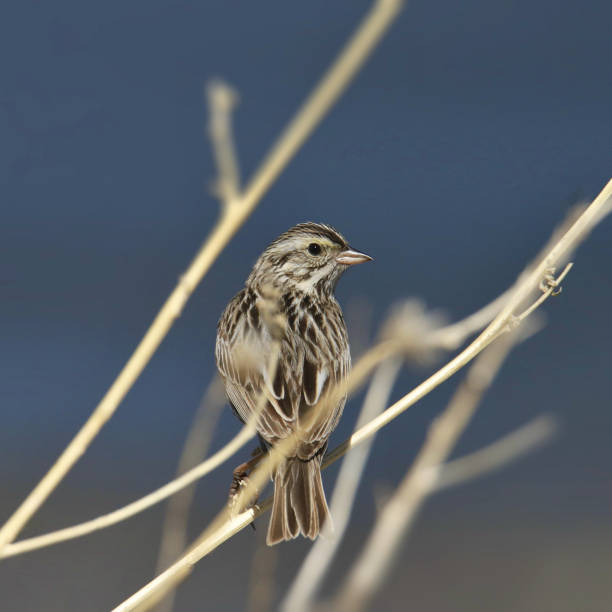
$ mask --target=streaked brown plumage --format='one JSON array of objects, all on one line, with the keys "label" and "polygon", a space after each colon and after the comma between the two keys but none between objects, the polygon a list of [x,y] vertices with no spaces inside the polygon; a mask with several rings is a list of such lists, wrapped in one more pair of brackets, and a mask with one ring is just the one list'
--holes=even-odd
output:
[{"label": "streaked brown plumage", "polygon": [[[258,433],[266,446],[272,446],[297,431],[299,441],[293,453],[276,468],[274,475],[274,500],[267,538],[268,545],[294,538],[300,533],[312,539],[318,535],[324,523],[331,524],[321,480],[320,467],[329,437],[340,419],[346,398],[341,397],[330,403],[324,399],[347,378],[350,367],[350,354],[346,328],[340,307],[333,294],[338,279],[348,266],[370,260],[367,255],[351,250],[345,239],[329,226],[305,222],[292,228],[271,243],[257,261],[243,289],[228,304],[218,324],[216,359],[232,408],[243,422],[256,410],[259,395],[263,390],[267,399],[257,424]],[[262,300],[269,300],[272,293],[286,324],[280,342],[280,354],[274,380],[270,381],[266,371],[274,343],[261,311]],[[245,366],[245,352],[255,357]]]}]

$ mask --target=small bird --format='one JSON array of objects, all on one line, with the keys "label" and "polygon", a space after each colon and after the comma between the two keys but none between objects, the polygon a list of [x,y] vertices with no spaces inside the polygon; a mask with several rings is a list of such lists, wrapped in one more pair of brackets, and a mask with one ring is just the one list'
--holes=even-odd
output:
[{"label": "small bird", "polygon": [[[245,423],[256,410],[261,393],[265,398],[256,426],[263,448],[268,449],[295,433],[298,443],[274,470],[274,499],[267,537],[268,545],[295,538],[300,534],[314,540],[325,524],[325,531],[331,530],[331,520],[322,484],[320,467],[329,437],[340,419],[347,396],[340,386],[345,382],[350,370],[350,352],[346,327],[341,309],[333,294],[338,279],[349,266],[372,260],[369,256],[352,249],[341,235],[330,226],[309,222],[295,225],[270,244],[256,262],[242,290],[229,302],[218,323],[215,357],[228,397],[235,414]],[[284,324],[279,332],[273,330],[263,309],[271,294]],[[274,350],[279,352],[273,381],[269,375],[268,363]],[[253,460],[236,469],[233,476],[239,480],[247,475],[244,466],[253,466]]]}]

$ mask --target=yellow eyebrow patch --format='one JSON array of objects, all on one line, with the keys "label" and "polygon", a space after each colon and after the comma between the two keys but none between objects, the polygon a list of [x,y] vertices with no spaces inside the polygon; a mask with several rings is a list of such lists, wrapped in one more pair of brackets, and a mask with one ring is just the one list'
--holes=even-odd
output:
[{"label": "yellow eyebrow patch", "polygon": [[322,237],[316,237],[311,240],[308,241],[308,245],[312,242],[316,242],[324,246],[329,247],[338,247],[338,245],[332,241],[326,238]]}]

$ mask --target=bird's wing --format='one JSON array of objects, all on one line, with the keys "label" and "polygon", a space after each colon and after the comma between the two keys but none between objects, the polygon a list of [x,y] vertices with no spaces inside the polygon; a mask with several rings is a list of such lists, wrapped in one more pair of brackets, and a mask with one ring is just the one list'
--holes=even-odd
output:
[{"label": "bird's wing", "polygon": [[263,326],[254,327],[252,317],[242,316],[220,324],[216,347],[216,359],[219,370],[225,382],[227,395],[239,417],[246,422],[257,409],[260,393],[265,394],[265,404],[261,406],[257,429],[265,440],[273,444],[300,428],[301,449],[297,455],[307,460],[322,447],[337,424],[342,412],[346,397],[339,389],[346,379],[350,369],[350,356],[344,323],[339,309],[337,324],[323,328],[317,318],[306,314],[298,320],[296,330],[289,330],[280,344],[280,352],[273,379],[268,375],[273,347],[272,340]]},{"label": "bird's wing", "polygon": [[[271,364],[273,349],[273,342],[266,328],[260,322],[259,315],[249,316],[250,309],[257,309],[256,303],[252,303],[246,313],[241,316],[235,315],[241,311],[235,305],[247,303],[241,291],[228,306],[219,325],[215,353],[218,369],[224,380],[228,397],[239,417],[245,422],[258,410],[258,403],[262,393],[266,397],[263,406],[259,406],[260,414],[257,426],[259,433],[270,443],[286,437],[293,431],[299,404],[292,390],[301,388],[302,381],[301,366],[303,359],[303,349],[300,354],[294,353],[286,340],[281,343],[281,349],[277,364]],[[268,368],[275,366],[276,371],[275,376],[271,379]]]}]

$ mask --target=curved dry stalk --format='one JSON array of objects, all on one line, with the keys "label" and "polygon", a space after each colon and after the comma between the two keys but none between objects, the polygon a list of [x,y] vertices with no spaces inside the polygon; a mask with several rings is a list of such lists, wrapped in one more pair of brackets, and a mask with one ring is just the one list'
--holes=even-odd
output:
[{"label": "curved dry stalk", "polygon": [[[593,227],[609,213],[611,208],[609,201],[612,194],[612,179],[595,199],[547,252],[540,262],[521,275],[503,309],[479,336],[465,349],[447,364],[364,427],[359,430],[330,454],[323,463],[323,467],[330,465],[353,446],[370,437],[468,363],[496,339],[520,323],[514,313],[526,300],[561,259],[573,251]],[[194,564],[248,524],[271,506],[269,498],[256,509],[252,508],[236,516],[229,516],[227,512],[221,513],[196,541],[187,553],[172,566],[115,608],[115,612],[123,612],[147,605],[147,601],[157,596],[185,578]],[[270,469],[283,447],[271,451],[255,472],[251,482],[265,470]],[[551,288],[546,292],[548,298],[556,289]],[[265,480],[262,476],[255,486],[259,486]]]},{"label": "curved dry stalk", "polygon": [[0,552],[0,558],[6,558],[80,537],[116,524],[142,512],[188,486],[212,471],[222,464],[246,443],[255,437],[256,433],[255,427],[247,425],[225,446],[205,461],[176,479],[145,496],[129,504],[111,512],[82,523],[30,538],[25,539],[6,545]]},{"label": "curved dry stalk", "polygon": [[[177,478],[202,461],[207,453],[215,427],[225,403],[225,396],[223,384],[216,374],[204,393],[195,415],[184,444],[179,461],[177,471]],[[184,489],[170,499],[166,511],[160,539],[156,574],[164,570],[180,555],[187,545],[186,537],[190,507],[192,503],[196,487],[193,485]],[[171,612],[173,605],[172,592],[167,597],[157,605],[156,612]]]},{"label": "curved dry stalk", "polygon": [[[347,456],[340,469],[331,499],[330,510],[334,523],[333,538],[319,538],[315,541],[280,606],[283,612],[299,612],[311,609],[314,597],[343,538],[350,516],[359,484],[375,438],[371,438]],[[383,363],[374,373],[355,428],[358,429],[381,412],[388,401],[390,394],[401,368],[401,360],[395,358]]]},{"label": "curved dry stalk", "polygon": [[471,419],[485,391],[489,387],[514,343],[513,334],[500,339],[478,356],[469,370],[465,380],[458,388],[445,411],[435,419],[430,427],[425,441],[412,466],[395,493],[382,509],[362,551],[330,606],[334,610],[352,612],[365,609],[386,575],[405,535],[414,521],[426,497],[434,490],[438,473],[436,469],[444,462]]},{"label": "curved dry stalk", "polygon": [[112,417],[118,406],[148,363],[198,284],[230,240],[250,215],[264,194],[353,79],[400,10],[402,4],[401,0],[378,0],[338,58],[281,134],[244,190],[235,199],[226,201],[219,221],[166,301],[133,354],[92,414],[50,469],[0,530],[0,550],[15,539],[19,532],[84,453],[107,421]]}]

